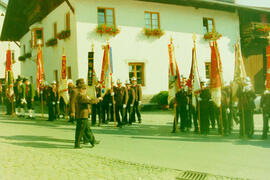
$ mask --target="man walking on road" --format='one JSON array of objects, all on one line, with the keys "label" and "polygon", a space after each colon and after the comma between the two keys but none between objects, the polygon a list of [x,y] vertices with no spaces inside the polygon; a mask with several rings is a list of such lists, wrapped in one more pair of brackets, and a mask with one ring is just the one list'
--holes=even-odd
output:
[{"label": "man walking on road", "polygon": [[82,137],[86,138],[85,141],[86,142],[91,142],[89,143],[93,146],[95,146],[95,144],[99,144],[99,141],[95,140],[95,138],[89,126],[88,118],[89,112],[88,105],[93,104],[95,104],[102,100],[102,98],[101,97],[96,100],[91,99],[87,96],[86,91],[86,85],[84,84],[82,84],[79,89],[79,92],[76,100],[76,104],[78,104],[78,109],[77,114],[78,119],[77,120],[77,124],[75,134],[75,144],[74,148],[81,148],[80,145],[80,141]]}]

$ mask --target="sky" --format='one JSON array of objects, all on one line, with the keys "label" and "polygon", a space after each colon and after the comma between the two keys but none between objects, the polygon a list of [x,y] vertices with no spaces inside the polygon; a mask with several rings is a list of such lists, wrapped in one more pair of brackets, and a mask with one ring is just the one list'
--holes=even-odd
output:
[{"label": "sky", "polygon": [[[238,1],[239,4],[252,6],[265,7],[269,7],[270,9],[270,0],[235,0]],[[8,3],[8,0],[2,0],[3,2]]]}]

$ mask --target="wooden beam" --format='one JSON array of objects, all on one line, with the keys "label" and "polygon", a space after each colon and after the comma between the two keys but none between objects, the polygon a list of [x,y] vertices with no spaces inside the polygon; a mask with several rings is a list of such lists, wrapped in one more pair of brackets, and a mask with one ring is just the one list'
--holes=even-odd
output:
[{"label": "wooden beam", "polygon": [[14,41],[13,42],[20,48],[20,44],[18,42]]},{"label": "wooden beam", "polygon": [[75,11],[73,7],[70,3],[69,0],[65,0],[65,1],[68,5],[73,13],[74,15],[75,13]]}]

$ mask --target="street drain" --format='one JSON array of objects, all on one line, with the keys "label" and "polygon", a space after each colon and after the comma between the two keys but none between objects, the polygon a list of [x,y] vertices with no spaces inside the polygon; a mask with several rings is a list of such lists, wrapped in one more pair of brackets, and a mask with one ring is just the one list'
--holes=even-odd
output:
[{"label": "street drain", "polygon": [[206,180],[207,178],[207,174],[197,172],[189,171],[184,171],[180,176],[175,179],[180,180]]}]

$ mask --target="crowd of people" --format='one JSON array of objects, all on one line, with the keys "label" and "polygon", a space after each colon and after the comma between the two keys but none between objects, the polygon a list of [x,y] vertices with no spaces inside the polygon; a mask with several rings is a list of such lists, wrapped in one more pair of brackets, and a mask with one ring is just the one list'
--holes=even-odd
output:
[{"label": "crowd of people", "polygon": [[[94,136],[90,128],[88,120],[91,116],[91,126],[106,124],[110,122],[115,122],[115,125],[120,128],[126,125],[131,125],[137,120],[140,124],[142,120],[140,110],[142,95],[141,85],[137,84],[137,80],[134,76],[130,81],[126,81],[125,85],[118,79],[115,86],[112,81],[112,87],[104,92],[103,84],[99,81],[95,87],[96,97],[91,99],[87,95],[86,90],[88,86],[85,84],[84,79],[78,79],[75,85],[72,80],[68,80],[68,88],[69,102],[65,103],[60,91],[56,82],[54,80],[49,86],[46,82],[42,87],[39,98],[43,98],[44,104],[48,105],[48,121],[53,121],[57,119],[62,115],[63,117],[68,116],[70,123],[76,123],[76,130],[75,147],[80,149],[80,142],[82,139],[85,143],[90,142],[93,146],[100,142],[95,140]],[[177,132],[178,122],[180,118],[180,132],[190,131],[193,126],[194,132],[206,135],[210,133],[210,128],[215,129],[222,135],[231,135],[234,124],[240,124],[239,133],[240,138],[245,137],[252,138],[254,131],[254,121],[253,117],[254,113],[255,105],[254,101],[256,97],[249,78],[245,78],[238,86],[235,95],[233,92],[233,84],[229,84],[222,87],[221,94],[221,104],[219,108],[211,97],[210,85],[209,81],[201,81],[201,85],[202,89],[196,93],[192,92],[192,89],[187,87],[183,77],[182,87],[176,92],[174,101],[175,113],[175,117],[173,123],[173,133]],[[35,118],[34,102],[37,97],[33,84],[26,78],[18,77],[14,84],[14,93],[7,96],[6,107],[7,105],[7,114],[15,114],[21,117],[25,117],[27,108],[28,112],[28,118]],[[270,93],[267,89],[261,96],[260,104],[263,114],[263,131],[262,138],[266,140],[269,129],[268,123],[270,116]]]},{"label": "crowd of people", "polygon": [[[236,125],[240,124],[239,133],[240,138],[246,137],[251,139],[254,134],[254,114],[256,93],[253,90],[250,79],[247,77],[236,87],[231,83],[222,87],[221,94],[221,105],[218,107],[214,102],[211,96],[210,84],[209,81],[201,81],[202,90],[194,96],[192,94],[192,90],[185,85],[185,81],[182,82],[182,86],[176,94],[174,103],[176,110],[175,117],[173,123],[173,128],[172,133],[176,132],[179,116],[180,118],[180,131],[184,132],[189,130],[194,126],[194,132],[206,135],[210,133],[210,128],[215,129],[222,135],[230,135],[234,124]],[[260,106],[263,113],[263,131],[262,138],[267,139],[267,133],[269,130],[268,121],[270,117],[270,93],[267,89],[261,96]]]},{"label": "crowd of people", "polygon": [[124,86],[118,78],[116,85],[112,82],[112,88],[107,88],[105,92],[102,84],[99,80],[98,84],[95,87],[96,97],[91,99],[86,94],[87,85],[85,84],[84,79],[78,79],[75,85],[72,80],[67,80],[68,88],[67,87],[69,103],[65,103],[64,99],[55,80],[50,85],[45,82],[41,88],[39,97],[37,96],[33,84],[26,78],[22,78],[19,76],[13,84],[14,93],[6,93],[7,101],[6,100],[7,114],[10,115],[15,114],[20,117],[26,117],[26,110],[28,110],[28,118],[35,119],[35,112],[33,103],[35,102],[35,98],[40,98],[42,102],[42,105],[47,105],[48,109],[48,121],[54,121],[61,117],[69,116],[69,123],[76,123],[75,144],[75,148],[80,148],[80,144],[81,138],[85,143],[90,142],[93,146],[98,143],[95,139],[89,125],[88,118],[91,118],[91,126],[106,124],[113,121],[117,127],[121,128],[125,125],[131,125],[137,120],[140,124],[142,120],[140,110],[142,95],[141,85],[137,84],[137,81],[135,77],[131,78],[131,83],[127,80]]}]

